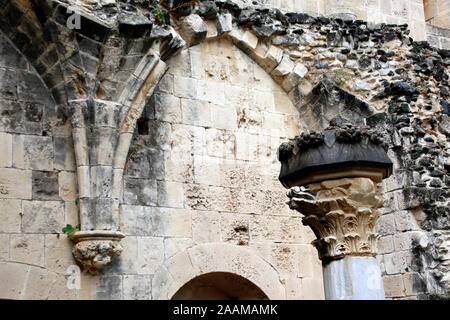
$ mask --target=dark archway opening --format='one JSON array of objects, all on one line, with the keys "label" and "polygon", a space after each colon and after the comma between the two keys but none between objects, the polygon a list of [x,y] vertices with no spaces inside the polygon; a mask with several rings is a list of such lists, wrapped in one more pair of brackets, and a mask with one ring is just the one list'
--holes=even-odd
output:
[{"label": "dark archway opening", "polygon": [[267,296],[260,288],[250,281],[245,278],[235,274],[223,272],[214,272],[201,275],[191,280],[184,285],[176,292],[172,298],[172,300],[270,300]]}]

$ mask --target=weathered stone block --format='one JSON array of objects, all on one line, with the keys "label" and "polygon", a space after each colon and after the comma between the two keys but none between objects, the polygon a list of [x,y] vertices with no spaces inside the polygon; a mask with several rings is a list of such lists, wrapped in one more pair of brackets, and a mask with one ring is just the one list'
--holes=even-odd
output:
[{"label": "weathered stone block", "polygon": [[56,273],[65,274],[68,267],[75,264],[75,261],[72,255],[72,242],[65,235],[61,236],[55,235],[45,235],[45,268]]},{"label": "weathered stone block", "polygon": [[0,151],[1,149],[0,158],[0,167],[11,167],[12,163],[12,135],[6,133],[0,132]]},{"label": "weathered stone block", "polygon": [[164,242],[165,254],[165,260],[167,260],[176,254],[180,252],[185,250],[193,245],[193,240],[190,238],[165,238]]},{"label": "weathered stone block", "polygon": [[[182,123],[181,110],[181,106],[180,99],[175,96],[169,94],[161,93],[157,93],[153,95],[154,101],[155,119],[162,121],[166,121],[172,123]],[[175,81],[175,95],[179,96],[184,97],[191,95],[193,91],[188,92],[190,93],[185,92],[186,88],[179,87],[178,83],[179,82]],[[175,79],[180,79],[180,77],[176,76]],[[195,90],[194,93],[195,96]]]},{"label": "weathered stone block", "polygon": [[40,266],[44,266],[44,235],[30,234],[12,234],[10,240],[10,257],[11,261]]},{"label": "weathered stone block", "polygon": [[33,199],[38,200],[60,200],[58,192],[58,174],[55,172],[44,171],[40,171],[32,170],[32,193]]},{"label": "weathered stone block", "polygon": [[59,196],[62,200],[69,201],[73,201],[78,198],[77,185],[77,178],[76,173],[72,172],[64,171],[60,171],[58,175]]},{"label": "weathered stone block", "polygon": [[394,251],[394,247],[393,236],[391,235],[387,235],[389,236],[384,236],[379,238],[377,243],[378,249],[378,254],[383,254],[390,253]]},{"label": "weathered stone block", "polygon": [[158,267],[163,263],[164,257],[164,245],[163,238],[153,237],[140,237],[137,239],[138,243],[137,271],[138,274],[154,274]]},{"label": "weathered stone block", "polygon": [[157,202],[157,184],[155,180],[134,178],[125,176],[124,181],[124,203],[134,205],[155,205]]},{"label": "weathered stone block", "polygon": [[375,227],[375,231],[379,233],[381,234],[379,235],[390,235],[395,233],[395,229],[394,214],[388,214],[380,217],[376,223]]},{"label": "weathered stone block", "polygon": [[0,234],[0,261],[5,261],[9,260],[9,241],[10,235],[8,234]]},{"label": "weathered stone block", "polygon": [[181,23],[180,34],[189,46],[191,46],[199,43],[206,38],[207,33],[208,29],[207,26],[200,16],[196,14],[191,14],[183,19]]},{"label": "weathered stone block", "polygon": [[21,216],[22,210],[21,201],[19,200],[0,199],[0,221],[3,221],[0,225],[0,232],[6,232],[10,233],[15,232],[20,232],[21,224]]},{"label": "weathered stone block", "polygon": [[404,231],[417,230],[421,230],[420,229],[417,222],[411,212],[407,211],[399,211],[394,213],[395,220],[395,224],[397,231],[403,232]]},{"label": "weathered stone block", "polygon": [[190,99],[181,99],[182,120],[184,124],[196,126],[212,127],[211,104],[205,101],[202,101]]},{"label": "weathered stone block", "polygon": [[9,168],[0,168],[0,198],[30,199],[31,199],[32,195],[32,172],[28,170],[21,170]]},{"label": "weathered stone block", "polygon": [[397,297],[401,297],[404,296],[404,288],[403,279],[402,275],[396,275],[392,276],[384,276],[383,279],[383,285],[385,292],[387,298]]},{"label": "weathered stone block", "polygon": [[412,262],[411,252],[407,251],[399,251],[401,252],[396,252],[384,255],[384,261],[387,275],[388,274],[394,274],[403,273],[411,270],[411,260]]},{"label": "weathered stone block", "polygon": [[2,262],[0,265],[0,286],[2,289],[0,293],[1,298],[6,299],[18,299],[22,298],[23,291],[26,281],[28,273],[28,266],[24,264],[18,263],[12,263]]},{"label": "weathered stone block", "polygon": [[125,275],[123,279],[123,299],[128,300],[149,300],[151,297],[151,288],[152,276],[148,275]]},{"label": "weathered stone block", "polygon": [[192,234],[194,243],[221,242],[220,235],[221,231],[220,224],[220,216],[217,212],[205,211],[197,211],[192,213]]},{"label": "weathered stone block", "polygon": [[298,85],[299,81],[304,78],[304,76],[308,73],[308,69],[301,63],[297,63],[294,68],[285,79],[281,85],[283,89],[287,92],[288,92],[293,88]]},{"label": "weathered stone block", "polygon": [[191,216],[191,211],[183,209],[160,208],[156,207],[157,208],[153,208],[152,225],[152,233],[156,236],[171,237],[190,238],[192,237]]},{"label": "weathered stone block", "polygon": [[158,189],[158,206],[166,207],[179,208],[184,208],[184,198],[185,200],[183,184],[177,182],[161,181],[157,181]]},{"label": "weathered stone block", "polygon": [[23,201],[22,231],[26,233],[60,233],[64,225],[64,202],[60,201]]},{"label": "weathered stone block", "polygon": [[13,166],[18,168],[49,171],[53,171],[53,143],[51,137],[39,136],[31,136],[23,135],[21,136],[14,136],[13,141]]},{"label": "weathered stone block", "polygon": [[217,31],[218,35],[220,35],[224,33],[229,32],[232,30],[232,15],[229,13],[224,13],[226,14],[222,14],[218,15],[217,20]]},{"label": "weathered stone block", "polygon": [[198,81],[195,79],[179,76],[174,75],[173,80],[173,91],[175,96],[182,98],[194,99],[197,98],[197,93]]}]

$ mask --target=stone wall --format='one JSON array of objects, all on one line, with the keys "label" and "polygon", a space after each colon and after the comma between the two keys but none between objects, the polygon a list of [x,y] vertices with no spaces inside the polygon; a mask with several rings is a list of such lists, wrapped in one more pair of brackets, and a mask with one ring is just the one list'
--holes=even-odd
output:
[{"label": "stone wall", "polygon": [[[66,7],[59,2],[36,7],[26,1],[9,2],[0,17],[5,35],[1,43],[1,123],[0,214],[7,223],[0,225],[0,298],[168,299],[193,278],[209,272],[229,272],[245,277],[261,289],[270,298],[323,298],[320,265],[310,243],[313,233],[302,225],[299,216],[287,208],[285,194],[278,180],[277,146],[303,132],[326,127],[330,120],[345,120],[377,128],[384,135],[394,167],[394,175],[383,183],[385,207],[376,229],[381,233],[379,259],[384,275],[386,296],[393,299],[443,297],[449,289],[448,231],[449,95],[448,77],[450,58],[448,50],[439,50],[424,42],[413,42],[405,25],[375,25],[360,21],[353,22],[252,7],[246,8],[222,1],[182,9],[165,24],[148,13],[154,10],[137,0],[103,4],[89,2],[83,21],[91,27],[78,32],[64,29]],[[105,229],[124,232],[123,253],[96,276],[81,274],[81,291],[67,289],[67,268],[75,264],[70,251],[72,246],[60,229],[67,223],[74,225],[85,220],[82,230],[92,230],[91,219],[100,222]],[[117,208],[89,207],[100,194]],[[96,174],[100,164],[114,177]],[[98,137],[96,129],[112,133]],[[25,19],[10,19],[26,12]]]},{"label": "stone wall", "polygon": [[[183,51],[169,62],[169,69],[152,96],[148,100],[131,145],[129,163],[125,176],[124,203],[122,207],[121,230],[127,233],[127,244],[136,239],[138,250],[145,243],[154,243],[155,256],[168,260],[179,252],[198,244],[209,243],[226,243],[248,247],[272,265],[285,285],[287,299],[323,299],[320,262],[310,242],[313,238],[312,232],[301,224],[301,219],[285,206],[285,191],[277,179],[280,166],[275,155],[279,144],[299,131],[299,123],[291,120],[298,117],[298,112],[286,94],[263,69],[227,40],[213,39]],[[159,264],[144,265],[145,254],[138,252],[135,273],[151,275]],[[125,249],[132,252],[136,250],[130,246]]]},{"label": "stone wall", "polygon": [[450,48],[450,29],[443,28],[428,24],[426,25],[427,31],[427,39],[430,44],[439,48],[447,49]]},{"label": "stone wall", "polygon": [[424,5],[422,0],[401,1],[395,0],[372,0],[368,1],[352,0],[319,0],[315,1],[301,0],[261,0],[260,2],[269,7],[279,8],[288,12],[292,11],[303,12],[313,15],[324,15],[330,17],[336,17],[358,19],[374,23],[401,24],[408,24],[411,31],[411,35],[416,41],[427,40],[425,25]]},{"label": "stone wall", "polygon": [[425,19],[427,23],[438,27],[445,28],[450,28],[450,1],[446,0],[424,0]]},{"label": "stone wall", "polygon": [[[56,299],[91,298],[90,294],[85,291],[69,290],[66,286],[66,268],[76,263],[71,254],[71,242],[60,232],[66,224],[78,225],[78,211],[76,201],[78,197],[75,168],[75,160],[70,123],[55,103],[51,95],[39,76],[23,56],[4,35],[0,33],[0,151],[0,268],[2,275],[0,279],[0,297],[10,299]],[[93,279],[86,278],[88,283]]]}]

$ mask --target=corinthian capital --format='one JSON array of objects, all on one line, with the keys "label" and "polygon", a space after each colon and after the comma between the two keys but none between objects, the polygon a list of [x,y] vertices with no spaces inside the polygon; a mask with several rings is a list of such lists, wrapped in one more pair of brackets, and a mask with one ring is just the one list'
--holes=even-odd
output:
[{"label": "corinthian capital", "polygon": [[296,186],[289,189],[287,193],[289,199],[287,203],[291,209],[294,209],[303,214],[303,224],[310,226],[314,232],[317,238],[313,243],[318,250],[320,259],[325,260],[337,259],[346,256],[376,256],[376,241],[378,236],[374,231],[375,224],[379,216],[377,209],[383,205],[379,190],[371,178],[358,177],[356,178],[346,178],[330,180],[309,184],[305,186]]}]

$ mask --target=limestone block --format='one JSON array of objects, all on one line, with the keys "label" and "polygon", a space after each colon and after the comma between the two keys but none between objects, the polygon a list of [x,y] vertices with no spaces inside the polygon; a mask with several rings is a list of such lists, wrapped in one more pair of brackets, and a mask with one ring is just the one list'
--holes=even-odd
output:
[{"label": "limestone block", "polygon": [[51,137],[41,136],[31,136],[21,135],[19,136],[14,136],[13,141],[13,166],[17,168],[49,171],[53,171],[53,143]]},{"label": "limestone block", "polygon": [[259,142],[259,138],[260,136],[243,132],[235,132],[236,142],[236,159],[242,160],[253,161],[258,161],[258,149],[260,145]]},{"label": "limestone block", "polygon": [[137,240],[138,247],[137,266],[137,274],[154,274],[158,268],[163,262],[164,256],[164,247],[163,238],[151,237],[138,237]]},{"label": "limestone block", "polygon": [[186,99],[182,98],[181,101],[182,121],[184,124],[196,126],[212,127],[211,104],[205,101],[196,100],[190,99]]},{"label": "limestone block", "polygon": [[18,299],[22,298],[23,290],[27,279],[28,271],[29,266],[19,263],[14,263],[0,262],[0,286],[3,290],[0,290],[0,297],[3,299]]},{"label": "limestone block", "polygon": [[183,76],[179,76],[175,75],[174,78],[174,94],[176,97],[185,98],[196,99],[197,97],[197,92],[199,85],[200,85],[198,80],[191,78]]},{"label": "limestone block", "polygon": [[64,171],[60,171],[58,175],[59,195],[60,198],[66,201],[73,201],[78,197],[77,186],[77,178],[75,173],[71,172]]},{"label": "limestone block", "polygon": [[254,95],[254,99],[252,99],[257,107],[261,110],[267,111],[269,112],[274,111],[275,108],[274,103],[274,97],[273,92],[263,92],[256,90],[255,89]]},{"label": "limestone block", "polygon": [[233,130],[237,128],[237,115],[235,107],[231,105],[224,105],[210,104],[213,127],[218,129],[222,129]]},{"label": "limestone block", "polygon": [[183,209],[167,208],[159,208],[157,207],[153,209],[152,223],[153,231],[154,236],[189,238],[192,237],[191,218],[191,211]]},{"label": "limestone block", "polygon": [[158,206],[176,208],[184,208],[184,198],[185,200],[183,184],[178,182],[162,181],[158,181],[157,183],[158,193],[157,191],[158,198],[157,200]]},{"label": "limestone block", "polygon": [[58,175],[56,172],[42,171],[32,170],[32,195],[33,199],[38,200],[60,200],[58,193]]},{"label": "limestone block", "polygon": [[74,147],[74,143],[72,137],[53,137],[54,147],[53,145],[54,153],[54,168],[58,170],[62,170],[73,171],[76,169],[76,164]]},{"label": "limestone block", "polygon": [[247,48],[252,49],[256,49],[256,47],[258,43],[258,39],[253,33],[249,31],[245,31],[242,37],[242,39],[240,43],[246,47]]},{"label": "limestone block", "polygon": [[273,246],[272,245],[271,256],[271,262],[278,272],[279,274],[297,276],[299,271],[298,268],[299,267],[297,253],[295,246],[282,244],[278,244]]},{"label": "limestone block", "polygon": [[276,76],[281,77],[286,75],[290,73],[294,68],[294,62],[290,59],[289,55],[284,55],[281,61],[278,65],[272,72],[273,75]]},{"label": "limestone block", "polygon": [[[180,99],[170,94],[160,93],[154,93],[154,101],[155,119],[162,121],[165,121],[173,123],[181,123],[182,118],[181,117],[181,106]],[[175,95],[180,94],[181,97],[185,94],[180,93],[179,90],[180,89],[177,84],[175,81]],[[175,78],[179,79],[178,77]]]},{"label": "limestone block", "polygon": [[323,280],[320,278],[303,278],[305,279],[301,279],[299,291],[301,292],[301,299],[306,300],[324,300],[324,289]]},{"label": "limestone block", "polygon": [[196,14],[191,14],[183,19],[181,23],[180,30],[179,29],[180,34],[186,42],[188,46],[192,46],[199,43],[206,38],[208,28],[204,21],[203,21],[201,17]]},{"label": "limestone block", "polygon": [[389,214],[385,215],[382,215],[378,220],[376,223],[375,227],[375,231],[381,235],[388,235],[393,234],[395,233],[395,229],[394,214]]},{"label": "limestone block", "polygon": [[302,225],[299,217],[270,216],[262,215],[260,216],[254,216],[251,221],[251,225],[250,232],[252,240],[259,241],[265,241],[267,240],[276,242],[291,243],[305,243],[302,238]]},{"label": "limestone block", "polygon": [[23,201],[22,231],[26,233],[60,233],[64,225],[64,202],[60,201]]},{"label": "limestone block", "polygon": [[30,234],[12,234],[10,240],[10,255],[11,261],[40,266],[44,266],[44,235]]},{"label": "limestone block", "polygon": [[[205,132],[205,140],[206,154],[210,157],[214,157],[230,159],[234,159],[235,142],[236,136],[230,131],[222,130],[218,130],[214,128],[208,128]],[[210,158],[203,158],[204,162],[209,162]],[[213,163],[215,162],[213,159]]]},{"label": "limestone block", "polygon": [[[169,64],[170,67],[168,71],[165,75],[160,81],[164,81],[162,86],[164,87],[164,83],[168,83],[170,87],[166,88],[168,89],[172,88],[172,92],[167,93],[172,93],[174,88],[174,84],[173,82],[175,79],[174,75],[179,76],[190,76],[192,67],[191,68],[190,53],[191,49],[186,49],[179,52],[180,53],[172,57]],[[169,79],[165,80],[167,76]]]},{"label": "limestone block", "polygon": [[169,259],[176,254],[187,249],[187,248],[192,247],[193,243],[193,239],[189,238],[165,238],[164,241],[165,256],[165,260]]},{"label": "limestone block", "polygon": [[6,133],[0,132],[0,151],[1,149],[0,158],[0,167],[11,167],[12,163],[12,135]]},{"label": "limestone block", "polygon": [[387,275],[388,274],[394,274],[403,273],[411,268],[411,260],[412,262],[411,252],[407,251],[399,251],[401,252],[396,252],[384,255],[384,261]]},{"label": "limestone block", "polygon": [[10,235],[8,234],[0,234],[0,261],[4,261],[9,260],[9,241]]},{"label": "limestone block", "polygon": [[198,99],[203,100],[220,105],[226,105],[224,90],[224,86],[222,82],[211,81],[203,80],[198,80],[197,95]]},{"label": "limestone block", "polygon": [[238,245],[248,245],[250,239],[249,224],[249,215],[233,214],[224,214],[220,216],[220,226],[221,230],[220,232],[222,241],[227,242]]},{"label": "limestone block", "polygon": [[418,273],[408,273],[403,275],[403,281],[405,289],[405,294],[408,296],[412,295],[416,295],[418,293],[423,293],[426,289],[423,281]]},{"label": "limestone block", "polygon": [[232,30],[232,15],[229,13],[224,13],[226,14],[222,14],[218,15],[217,20],[217,34],[220,35],[224,33],[229,32]]},{"label": "limestone block", "polygon": [[404,231],[416,230],[420,230],[420,227],[418,225],[417,221],[414,217],[411,212],[404,210],[402,211],[397,211],[394,216],[395,218],[395,224],[397,231],[403,232]]},{"label": "limestone block", "polygon": [[43,300],[48,299],[49,293],[52,286],[56,279],[56,274],[45,269],[31,266],[29,271],[28,280],[27,278],[25,289],[22,298],[28,300]]},{"label": "limestone block", "polygon": [[0,168],[0,198],[32,199],[32,172],[28,170],[21,170],[10,168]]},{"label": "limestone block", "polygon": [[394,246],[396,251],[399,251],[408,250],[412,249],[412,245],[413,239],[415,232],[404,232],[402,233],[398,233],[393,236]]},{"label": "limestone block", "polygon": [[220,225],[220,214],[216,212],[212,211],[192,211],[192,239],[195,244],[201,243],[216,242],[220,242],[220,234],[221,230]]},{"label": "limestone block", "polygon": [[69,266],[77,264],[76,263],[72,255],[72,244],[66,235],[59,236],[57,235],[45,235],[45,268],[51,271],[61,274],[65,274]]},{"label": "limestone block", "polygon": [[15,232],[20,232],[21,224],[21,216],[22,210],[21,201],[19,200],[0,199],[0,221],[2,222],[0,225],[0,232],[6,232],[10,233]]},{"label": "limestone block", "polygon": [[151,292],[152,276],[148,275],[124,275],[123,280],[123,299],[128,300],[149,300],[151,297]]},{"label": "limestone block", "polygon": [[298,85],[299,81],[304,78],[304,76],[308,73],[308,69],[301,63],[297,63],[294,68],[285,79],[281,85],[283,89],[287,92],[291,91],[291,89]]},{"label": "limestone block", "polygon": [[138,237],[128,236],[121,240],[121,244],[123,248],[122,254],[117,258],[120,262],[120,272],[127,274],[133,274],[137,273],[138,267]]},{"label": "limestone block", "polygon": [[83,299],[87,299],[87,297],[83,297],[80,293],[81,290],[77,290],[69,289],[67,284],[68,280],[67,276],[65,274],[61,275],[56,273],[54,276],[54,281],[49,291],[48,300],[68,300]]},{"label": "limestone block", "polygon": [[394,251],[394,247],[393,236],[391,235],[387,235],[389,236],[380,237],[378,240],[377,244],[378,248],[378,252],[379,254],[383,254],[390,253]]},{"label": "limestone block", "polygon": [[98,286],[97,284],[95,298],[99,300],[122,300],[122,287],[123,289],[122,280],[122,275],[110,275],[106,274],[108,275],[103,275],[99,277]]},{"label": "limestone block", "polygon": [[176,292],[183,284],[179,284],[173,279],[171,275],[163,265],[157,271],[153,277],[152,282],[152,300],[166,300],[171,299]]},{"label": "limestone block", "polygon": [[396,297],[400,297],[404,296],[404,292],[405,288],[404,289],[403,279],[402,275],[395,275],[391,276],[384,276],[383,279],[383,285],[385,292],[387,298]]},{"label": "limestone block", "polygon": [[154,180],[133,178],[125,175],[124,181],[123,200],[125,204],[138,205],[155,205],[157,202],[157,198],[158,194],[157,189],[157,182]]},{"label": "limestone block", "polygon": [[297,249],[298,269],[298,277],[303,278],[308,277],[312,278],[314,275],[314,267],[313,262],[318,259],[317,253],[314,248],[310,245],[299,245],[295,248]]},{"label": "limestone block", "polygon": [[190,260],[190,257],[187,251],[182,252],[177,254],[167,261],[165,263],[166,269],[171,275],[174,280],[178,283],[185,283],[187,279],[192,279],[199,275],[193,266]]}]

